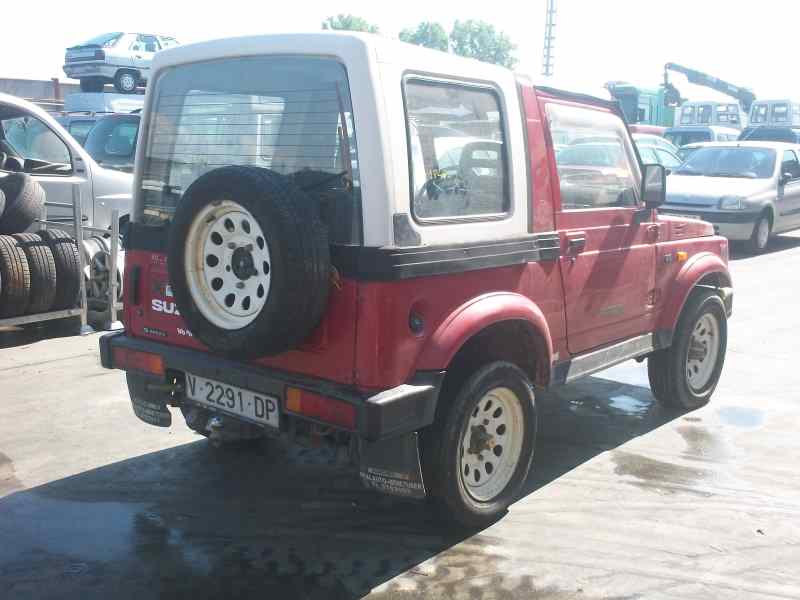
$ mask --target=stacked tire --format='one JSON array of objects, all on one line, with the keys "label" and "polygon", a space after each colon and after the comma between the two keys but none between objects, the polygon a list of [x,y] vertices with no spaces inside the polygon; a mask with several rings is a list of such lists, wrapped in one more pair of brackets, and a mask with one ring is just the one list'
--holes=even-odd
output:
[{"label": "stacked tire", "polygon": [[37,234],[25,232],[41,214],[45,196],[43,188],[29,176],[23,173],[14,173],[0,179],[0,318],[15,317],[74,307],[77,303],[81,276],[77,242],[63,231],[51,229],[41,231]]}]

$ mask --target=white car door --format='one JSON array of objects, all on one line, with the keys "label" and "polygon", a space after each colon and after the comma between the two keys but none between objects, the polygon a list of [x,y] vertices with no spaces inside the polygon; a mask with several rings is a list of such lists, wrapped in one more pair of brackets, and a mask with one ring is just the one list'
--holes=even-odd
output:
[{"label": "white car door", "polygon": [[[5,175],[21,166],[22,170],[30,174],[45,190],[47,202],[72,204],[73,185],[79,183],[82,191],[84,220],[91,220],[92,203],[91,184],[87,171],[87,167],[79,153],[75,152],[65,140],[54,132],[45,122],[33,115],[24,115],[0,120],[5,141],[13,150],[18,159],[12,169],[10,164],[6,164],[6,171],[0,174]],[[47,220],[72,222],[72,207],[47,207]]]},{"label": "white car door", "polygon": [[786,150],[783,154],[779,176],[777,210],[779,215],[774,226],[775,232],[791,230],[800,227],[800,163],[794,151]]},{"label": "white car door", "polygon": [[140,72],[142,77],[146,80],[149,76],[149,72],[154,55],[160,48],[158,40],[155,35],[145,34],[138,34],[136,42],[132,47],[133,53],[133,61],[134,65]]}]

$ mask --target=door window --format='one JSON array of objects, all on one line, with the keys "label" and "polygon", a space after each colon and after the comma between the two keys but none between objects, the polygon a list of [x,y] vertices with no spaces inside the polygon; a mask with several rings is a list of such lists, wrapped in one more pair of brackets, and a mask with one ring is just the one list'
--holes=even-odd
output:
[{"label": "door window", "polygon": [[794,151],[788,150],[784,152],[782,161],[781,174],[787,173],[791,174],[792,180],[797,179],[800,175],[800,164]]},{"label": "door window", "polygon": [[25,171],[35,167],[38,174],[68,174],[71,170],[71,157],[67,146],[46,124],[33,116],[25,115],[0,120],[3,132],[3,139],[0,143],[0,148],[7,146],[3,151],[22,160],[25,164]]},{"label": "door window", "polygon": [[508,169],[501,109],[498,97],[494,90],[462,84],[416,80],[407,80],[405,87],[411,167],[412,210],[415,217],[422,220],[442,218],[489,217],[506,214],[509,210]]},{"label": "door window", "polygon": [[568,210],[637,206],[638,200],[639,167],[633,147],[623,122],[618,116],[601,110],[548,103],[547,112],[551,128],[567,131],[570,143],[559,152],[556,160],[560,185],[562,210]]}]

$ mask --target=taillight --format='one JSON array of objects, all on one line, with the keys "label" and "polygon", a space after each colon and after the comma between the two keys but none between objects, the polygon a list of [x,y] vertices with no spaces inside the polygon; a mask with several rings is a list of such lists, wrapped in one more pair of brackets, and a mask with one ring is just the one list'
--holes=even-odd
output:
[{"label": "taillight", "polygon": [[286,393],[286,407],[287,411],[316,419],[351,430],[356,430],[356,407],[348,403],[330,398],[309,391],[289,387]]},{"label": "taillight", "polygon": [[160,355],[152,353],[117,347],[113,349],[113,367],[123,370],[135,370],[159,376],[164,376],[165,370],[163,359]]},{"label": "taillight", "polygon": [[105,54],[103,50],[96,50],[94,56],[96,60],[105,60]]}]

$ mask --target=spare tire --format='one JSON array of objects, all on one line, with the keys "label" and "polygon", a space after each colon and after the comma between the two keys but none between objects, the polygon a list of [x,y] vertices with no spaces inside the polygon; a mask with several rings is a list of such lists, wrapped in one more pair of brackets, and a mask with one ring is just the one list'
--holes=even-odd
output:
[{"label": "spare tire", "polygon": [[30,300],[26,313],[33,314],[49,311],[53,305],[55,297],[57,283],[55,261],[51,250],[48,245],[39,235],[28,233],[19,233],[12,236],[25,254],[29,266],[31,287],[30,288]]},{"label": "spare tire", "polygon": [[51,310],[60,310],[74,307],[79,303],[80,280],[81,275],[80,268],[80,262],[76,240],[69,236],[65,231],[53,228],[39,231],[38,235],[47,243],[53,255],[56,273],[56,291]]},{"label": "spare tire", "polygon": [[36,219],[41,217],[45,199],[45,192],[42,186],[27,174],[17,172],[0,179],[0,189],[4,192],[6,200],[6,206],[0,222],[0,234],[10,234],[24,232]]},{"label": "spare tire", "polygon": [[29,303],[31,285],[29,267],[25,253],[13,237],[0,235],[0,279],[2,279],[2,290],[0,290],[0,317],[13,317],[25,314]]},{"label": "spare tire", "polygon": [[318,204],[286,177],[266,169],[247,166],[227,166],[205,173],[189,186],[178,205],[169,233],[168,250],[168,270],[176,305],[193,335],[210,349],[234,358],[247,359],[284,352],[301,344],[317,325],[326,308],[329,288],[330,261],[327,231],[320,219]]}]

